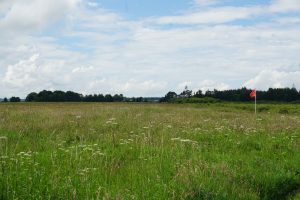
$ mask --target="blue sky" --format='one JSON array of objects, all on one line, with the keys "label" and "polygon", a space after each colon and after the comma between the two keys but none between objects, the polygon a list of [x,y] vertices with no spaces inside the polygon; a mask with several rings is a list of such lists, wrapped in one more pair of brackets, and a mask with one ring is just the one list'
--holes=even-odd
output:
[{"label": "blue sky", "polygon": [[[166,1],[158,0],[150,0],[152,1],[146,0],[96,0],[97,3],[105,8],[112,10],[121,14],[125,17],[127,17],[130,19],[140,19],[145,17],[158,16],[162,16],[178,14],[186,11],[195,9],[196,6],[193,1],[183,0],[164,0]],[[224,0],[219,2],[218,1],[218,6],[245,6],[262,5],[266,5],[270,4],[270,0],[254,0],[250,1],[238,0]]]},{"label": "blue sky", "polygon": [[300,90],[300,4],[299,0],[254,0],[250,1],[224,0],[174,0],[170,1],[146,0],[16,0],[2,0],[0,4],[0,97],[16,95],[23,97],[29,92],[44,90],[71,90],[83,93],[122,93],[127,96],[161,96],[171,90],[177,92],[182,91],[186,85],[192,90],[225,89],[244,87],[266,89],[270,87],[290,87],[294,84]]},{"label": "blue sky", "polygon": [[146,17],[157,16],[161,16],[175,14],[181,11],[183,11],[187,9],[190,9],[191,3],[191,2],[184,0],[163,1],[159,0],[151,0],[153,1],[145,0],[138,0],[140,1],[134,0],[99,0],[95,2],[97,2],[102,6],[105,8],[115,11],[130,19],[138,19]]}]

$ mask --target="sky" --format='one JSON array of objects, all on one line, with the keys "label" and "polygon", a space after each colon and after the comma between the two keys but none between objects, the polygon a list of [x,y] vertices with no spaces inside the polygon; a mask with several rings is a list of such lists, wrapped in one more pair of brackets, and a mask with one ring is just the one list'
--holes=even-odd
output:
[{"label": "sky", "polygon": [[106,93],[121,93],[127,96],[163,96],[169,91],[181,92],[186,85],[192,91],[214,89],[222,90],[245,87],[266,90],[270,87],[295,87],[300,91],[300,0],[171,0],[16,0],[0,0],[0,97],[20,96],[24,98],[28,93],[44,90],[70,90],[84,94]]}]

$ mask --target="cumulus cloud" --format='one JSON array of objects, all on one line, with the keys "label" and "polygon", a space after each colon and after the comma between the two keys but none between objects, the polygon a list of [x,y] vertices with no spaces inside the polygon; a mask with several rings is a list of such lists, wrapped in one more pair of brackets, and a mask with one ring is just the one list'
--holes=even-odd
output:
[{"label": "cumulus cloud", "polygon": [[62,1],[52,0],[18,0],[12,1],[8,0],[4,0],[0,5],[0,13],[1,11],[3,16],[0,20],[0,26],[1,30],[7,31],[11,34],[18,30],[22,32],[27,31],[33,31],[38,30],[60,19],[65,16],[71,12],[76,8],[79,3],[79,0],[66,0]]},{"label": "cumulus cloud", "polygon": [[32,84],[37,79],[34,77],[37,77],[35,73],[38,69],[38,66],[36,62],[39,56],[38,54],[35,54],[27,60],[22,60],[17,63],[18,64],[13,65],[9,65],[3,79],[3,83],[9,86],[16,87],[23,87]]},{"label": "cumulus cloud", "polygon": [[69,74],[65,68],[65,64],[63,61],[55,60],[47,61],[43,60],[39,54],[34,54],[26,59],[21,60],[14,64],[10,65],[6,68],[5,72],[1,78],[0,85],[3,88],[5,88],[4,93],[12,95],[22,95],[23,97],[30,92],[35,91],[54,88],[59,89],[65,89],[69,82]]},{"label": "cumulus cloud", "polygon": [[258,75],[251,79],[247,81],[244,85],[249,88],[255,88],[259,89],[266,90],[269,88],[280,88],[296,86],[300,86],[300,78],[299,80],[300,75],[300,71],[290,72],[281,71],[273,70],[262,70]]},{"label": "cumulus cloud", "polygon": [[157,94],[162,95],[166,93],[167,89],[167,82],[163,81],[159,81],[149,80],[140,81],[133,79],[131,79],[127,81],[113,80],[105,78],[103,78],[103,79],[90,82],[88,86],[88,92],[95,93],[101,89],[106,92],[109,93],[113,94],[117,93],[128,94],[132,96],[153,96],[153,94]]},{"label": "cumulus cloud", "polygon": [[299,0],[273,0],[271,6],[270,5],[270,10],[273,12],[295,12],[300,11],[300,4]]},{"label": "cumulus cloud", "polygon": [[217,82],[212,80],[205,80],[199,83],[198,84],[198,88],[203,91],[211,90],[215,89],[220,90],[226,90],[230,88],[230,86],[228,84],[224,83]]}]

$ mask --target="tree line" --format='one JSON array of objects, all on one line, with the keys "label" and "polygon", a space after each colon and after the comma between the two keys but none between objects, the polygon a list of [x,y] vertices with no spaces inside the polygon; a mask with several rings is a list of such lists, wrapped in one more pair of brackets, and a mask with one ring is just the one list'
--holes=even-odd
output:
[{"label": "tree line", "polygon": [[[125,97],[121,94],[117,94],[113,95],[109,94],[96,94],[84,95],[71,91],[66,92],[57,90],[58,91],[52,91],[44,90],[37,93],[33,92],[27,95],[25,99],[26,102],[149,102],[147,101],[154,102],[158,101],[161,102],[175,102],[171,99],[194,98],[203,98],[207,97],[225,101],[241,102],[245,102],[253,100],[250,96],[251,89],[246,88],[244,87],[239,89],[223,90],[222,91],[214,89],[215,90],[207,90],[205,93],[201,90],[194,92],[186,87],[182,92],[178,94],[172,91],[168,92],[164,97],[160,98],[130,97],[132,98]],[[270,101],[287,102],[300,101],[300,91],[293,87],[294,88],[270,88],[266,91],[262,91],[258,90],[256,92],[258,101]],[[1,102],[19,102],[22,100],[18,97],[13,97],[9,98],[4,98]]]},{"label": "tree line", "polygon": [[33,92],[27,95],[25,99],[26,102],[112,102],[116,102],[123,101],[124,98],[122,94],[117,94],[113,96],[109,94],[103,95],[104,94],[84,95],[71,91],[67,91],[67,92],[56,90],[58,91],[52,91],[44,90],[38,93],[34,92]]},{"label": "tree line", "polygon": [[26,102],[120,102],[124,100],[124,96],[121,94],[117,94],[113,95],[109,94],[104,95],[102,94],[84,95],[71,91],[67,91],[67,92],[56,90],[58,91],[52,91],[44,90],[38,93],[33,92],[27,95],[25,99]]},{"label": "tree line", "polygon": [[[184,91],[178,94],[172,91],[169,92],[159,101],[164,102],[169,102],[175,98],[200,98],[209,97],[225,101],[241,102],[245,102],[253,100],[250,96],[251,91],[252,90],[244,87],[240,89],[222,90],[222,91],[214,89],[215,90],[208,90],[204,92],[200,90],[194,92],[186,87]],[[262,91],[258,90],[256,92],[257,100],[262,101],[270,101],[287,102],[300,101],[300,91],[293,87],[294,88],[270,88],[266,91]]]},{"label": "tree line", "polygon": [[2,101],[3,102],[19,102],[22,100],[18,97],[14,97],[14,96],[10,98],[9,99],[5,97]]},{"label": "tree line", "polygon": [[[26,96],[25,101],[28,102],[147,102],[148,100],[147,98],[139,97],[131,97],[133,98],[124,97],[123,94],[117,94],[113,95],[109,94],[102,95],[104,94],[98,94],[82,95],[82,94],[71,91],[64,92],[59,90],[53,91],[44,90],[37,93],[36,92],[32,92]],[[19,102],[22,100],[18,97],[11,97],[10,99],[6,98],[5,98],[1,101],[5,102]]]}]

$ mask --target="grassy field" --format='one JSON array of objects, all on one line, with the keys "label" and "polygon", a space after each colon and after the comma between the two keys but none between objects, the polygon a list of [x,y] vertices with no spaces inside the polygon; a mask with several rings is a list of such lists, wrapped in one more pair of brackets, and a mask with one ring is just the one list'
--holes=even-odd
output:
[{"label": "grassy field", "polygon": [[111,103],[24,103],[8,104],[2,103],[0,107],[0,199],[191,199],[300,199],[300,105],[274,104],[259,105],[257,118],[253,113],[253,105],[228,103],[192,105],[182,104],[145,104]]}]

